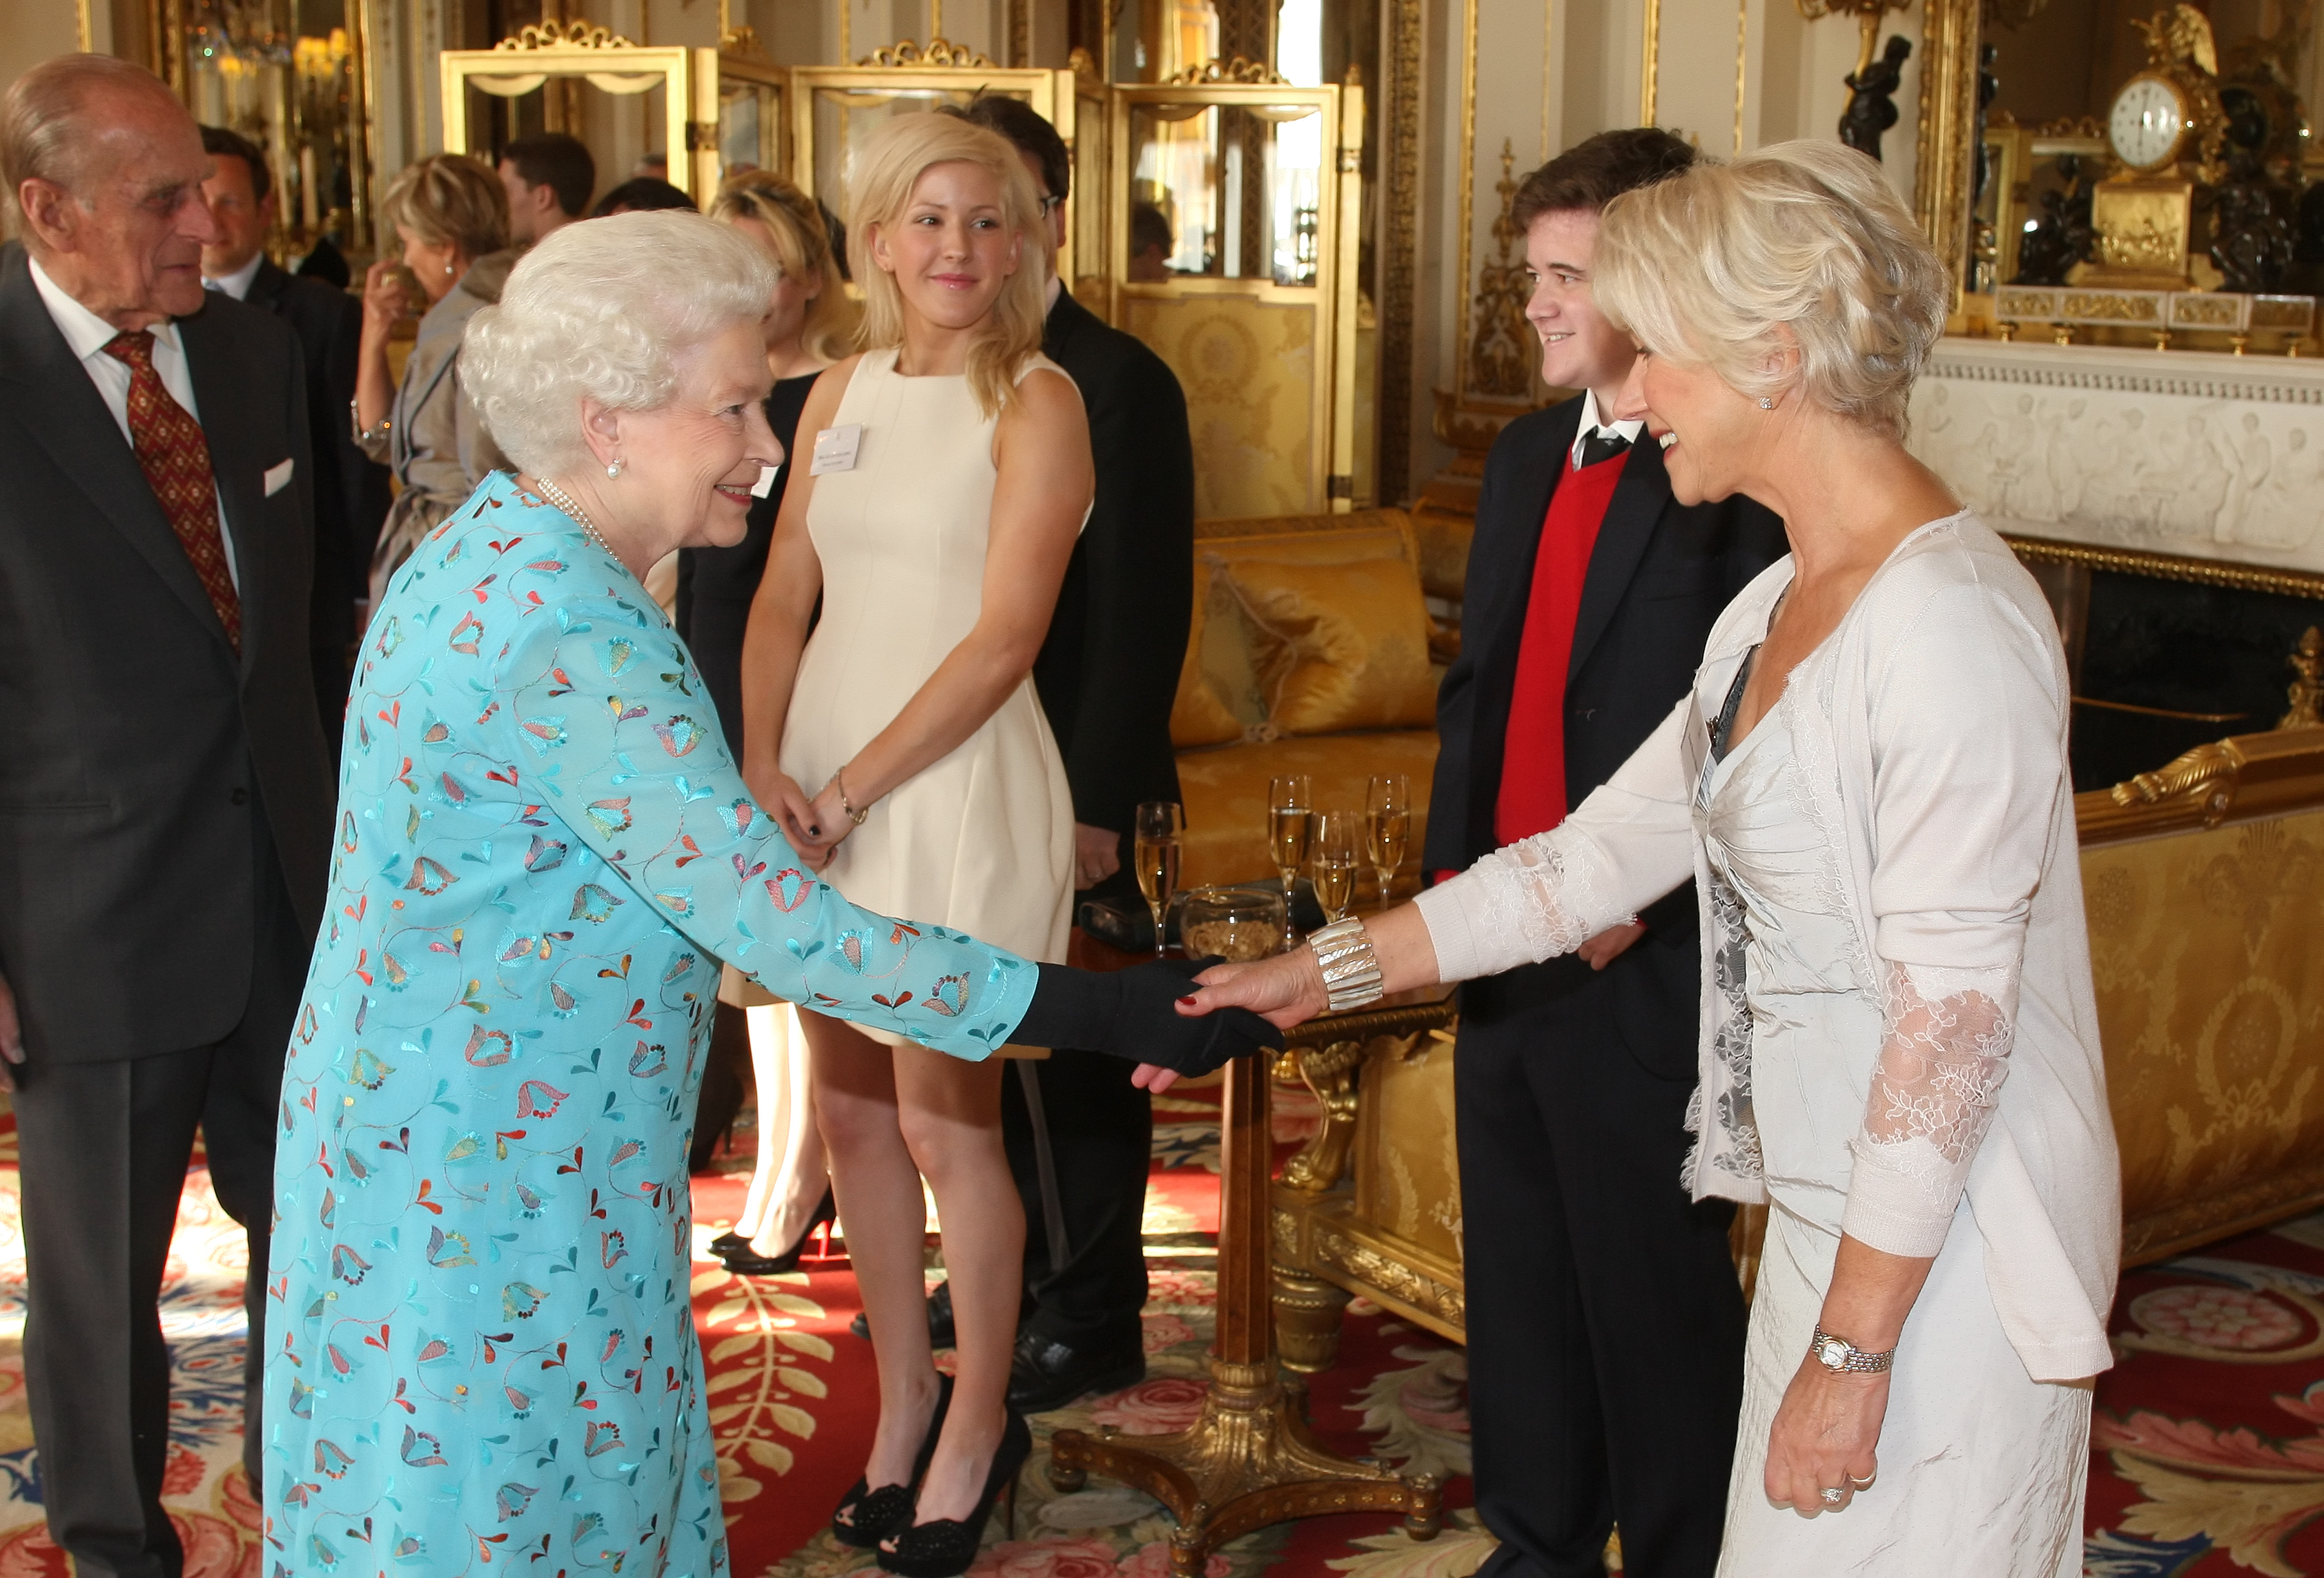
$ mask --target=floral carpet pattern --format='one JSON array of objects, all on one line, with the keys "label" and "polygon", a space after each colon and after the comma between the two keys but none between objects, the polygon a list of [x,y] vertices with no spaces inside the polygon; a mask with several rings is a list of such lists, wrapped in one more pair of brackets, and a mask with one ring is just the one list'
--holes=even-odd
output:
[{"label": "floral carpet pattern", "polygon": [[[2126,1275],[2114,1318],[2118,1366],[2099,1382],[2092,1446],[2085,1578],[2324,1578],[2324,1213]],[[825,1520],[869,1447],[874,1386],[869,1346],[846,1331],[860,1306],[844,1260],[815,1261],[784,1278],[735,1278],[706,1249],[741,1205],[752,1142],[746,1129],[713,1170],[696,1178],[694,1307],[703,1338],[733,1569],[738,1578],[838,1578],[872,1570],[869,1556],[832,1542]],[[1360,1300],[1350,1309],[1338,1367],[1312,1380],[1309,1407],[1319,1435],[1342,1451],[1448,1477],[1446,1529],[1434,1542],[1413,1544],[1386,1517],[1344,1516],[1260,1530],[1213,1555],[1205,1578],[1469,1578],[1493,1547],[1468,1509],[1465,1355]],[[166,1503],[187,1549],[187,1578],[261,1578],[262,1519],[238,1465],[243,1241],[197,1167],[189,1174],[161,1310],[176,1367]],[[1144,1315],[1149,1376],[1140,1386],[1037,1419],[1037,1435],[1075,1425],[1150,1434],[1183,1427],[1199,1407],[1215,1295],[1217,1126],[1213,1096],[1183,1088],[1159,1104],[1146,1223],[1153,1294]],[[1168,1578],[1169,1518],[1148,1498],[1102,1481],[1067,1496],[1048,1487],[1038,1456],[1010,1516],[999,1518],[971,1578]],[[20,1348],[24,1292],[13,1121],[0,1112],[0,1578],[60,1578],[70,1567],[42,1524],[40,1469],[25,1410]],[[1275,1130],[1279,1147],[1303,1140],[1314,1115],[1286,1092]]]}]

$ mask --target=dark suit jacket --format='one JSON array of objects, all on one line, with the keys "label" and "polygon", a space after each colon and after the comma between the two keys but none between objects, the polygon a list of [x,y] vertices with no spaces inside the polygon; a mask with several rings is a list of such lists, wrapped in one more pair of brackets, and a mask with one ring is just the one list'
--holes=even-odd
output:
[{"label": "dark suit jacket", "polygon": [[1033,669],[1040,699],[1063,755],[1078,821],[1130,835],[1139,802],[1179,798],[1168,721],[1191,629],[1194,470],[1185,398],[1173,372],[1140,341],[1107,325],[1063,291],[1045,325],[1044,351],[1074,379],[1088,413],[1096,478],[1093,510],[1068,565],[1049,631]]},{"label": "dark suit jacket", "polygon": [[[22,1012],[28,1064],[97,1062],[191,1049],[217,1041],[241,1020],[249,992],[260,874],[279,866],[301,928],[311,937],[320,921],[331,817],[330,786],[310,677],[309,617],[313,534],[309,426],[300,348],[290,330],[266,313],[217,296],[179,323],[239,575],[244,642],[238,658],[126,440],[38,297],[20,244],[0,249],[0,966]],[[266,497],[263,473],[290,459],[292,482]]]},{"label": "dark suit jacket", "polygon": [[[1579,806],[1661,724],[1692,683],[1714,620],[1752,577],[1788,551],[1780,519],[1746,497],[1688,507],[1674,501],[1659,446],[1644,436],[1630,454],[1593,548],[1576,620],[1563,717],[1569,805]],[[1539,541],[1551,496],[1566,470],[1583,402],[1578,398],[1511,421],[1497,439],[1487,459],[1467,573],[1462,649],[1441,687],[1438,712],[1439,744],[1424,857],[1427,870],[1462,870],[1499,844],[1493,828],[1512,692]],[[1691,884],[1648,909],[1648,935],[1600,975],[1571,955],[1511,974],[1518,978],[1470,995],[1482,1004],[1600,989],[1616,992],[1618,1021],[1641,1060],[1674,1079],[1692,1074],[1699,990],[1698,918]]]},{"label": "dark suit jacket", "polygon": [[354,442],[348,409],[355,392],[362,310],[358,300],[317,278],[291,275],[270,261],[263,261],[244,300],[268,311],[291,326],[302,351],[315,474],[312,479],[316,524],[314,624],[318,701],[322,702],[327,739],[336,745],[347,684],[346,660],[355,636],[355,604],[367,595],[367,571],[392,496],[389,468],[371,461]]}]

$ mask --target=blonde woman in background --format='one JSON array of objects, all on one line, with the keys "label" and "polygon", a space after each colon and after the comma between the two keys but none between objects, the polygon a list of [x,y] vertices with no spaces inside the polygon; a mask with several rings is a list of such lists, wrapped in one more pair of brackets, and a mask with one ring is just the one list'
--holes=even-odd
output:
[{"label": "blonde woman in background", "polygon": [[[998,938],[1045,962],[1065,958],[1073,882],[1073,808],[1067,779],[1029,676],[1094,488],[1087,422],[1074,383],[1039,353],[1045,305],[1040,203],[1017,150],[995,134],[951,116],[915,113],[890,119],[855,155],[847,212],[852,274],[866,293],[861,353],[825,374],[806,404],[798,438],[812,463],[788,484],[748,631],[743,669],[745,776],[761,805],[782,818],[801,854],[849,897]],[[1030,1452],[1027,1426],[1005,1406],[1021,1284],[1024,1218],[1001,1139],[1000,1059],[970,1067],[890,1033],[870,1038],[836,1020],[802,1010],[816,1103],[879,1366],[882,1410],[866,1472],[834,1515],[834,1535],[908,1578],[945,1578],[967,1570],[990,1506]],[[924,1295],[924,1176],[936,1198],[955,1324],[956,1379],[946,1392],[933,1365]]]},{"label": "blonde woman in background", "polygon": [[[752,501],[743,541],[730,547],[693,547],[678,555],[675,623],[690,647],[737,761],[742,759],[742,650],[751,606],[764,572],[777,515],[785,494],[800,413],[821,372],[845,353],[842,326],[849,315],[825,226],[813,199],[776,171],[751,169],[728,179],[713,201],[708,216],[747,235],[775,263],[778,273],[763,329],[773,388],[762,406],[784,459],[766,496]],[[716,1137],[727,1128],[741,1103],[740,1056],[744,1037],[757,1094],[757,1160],[745,1204],[733,1228],[710,1245],[733,1272],[770,1276],[793,1269],[811,1230],[834,1214],[823,1144],[815,1119],[810,1069],[794,1010],[730,968],[722,981],[717,1023],[693,1143],[696,1166],[706,1162]]]},{"label": "blonde woman in background", "polygon": [[[2070,685],[2046,598],[2007,546],[1903,446],[1909,392],[1941,332],[1951,292],[1945,270],[1873,161],[1832,143],[1792,141],[1620,196],[1606,208],[1592,269],[1595,302],[1643,348],[1615,411],[1659,439],[1681,503],[1748,495],[1783,516],[1793,551],[1747,586],[1711,630],[1693,690],[1619,770],[1557,828],[1498,850],[1406,907],[1360,923],[1385,992],[1489,974],[1565,953],[1694,877],[1705,943],[1696,1148],[1677,1184],[1695,1195],[1769,1204],[1719,1570],[1723,1578],[2077,1578],[2094,1376],[2113,1362],[2107,1333],[2120,1242],[2118,1169],[2099,1045],[2066,754]],[[1326,1001],[1320,957],[1305,947],[1261,965],[1211,971],[1195,1010],[1238,1004],[1292,1026]]]},{"label": "blonde woman in background", "polygon": [[[395,177],[381,203],[380,216],[399,238],[400,257],[380,259],[366,272],[354,419],[356,440],[372,460],[391,466],[400,488],[381,531],[370,574],[371,605],[376,606],[389,578],[425,535],[465,501],[487,474],[508,466],[484,420],[462,393],[456,367],[467,322],[478,309],[496,303],[517,254],[510,249],[510,220],[505,192],[493,169],[463,154],[436,154],[420,160]],[[417,280],[426,308],[400,386],[391,375],[388,349],[392,330],[413,307],[401,270]]]}]

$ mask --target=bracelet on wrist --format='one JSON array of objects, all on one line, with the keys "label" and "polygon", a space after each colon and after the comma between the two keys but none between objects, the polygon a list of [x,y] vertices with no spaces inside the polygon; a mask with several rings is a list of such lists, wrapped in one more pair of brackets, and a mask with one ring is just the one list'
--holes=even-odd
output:
[{"label": "bracelet on wrist", "polygon": [[368,438],[385,439],[392,430],[392,419],[384,417],[372,428],[366,429],[361,420],[359,401],[351,397],[349,407],[351,426],[355,440],[360,443]]},{"label": "bracelet on wrist", "polygon": [[1369,1005],[1385,996],[1382,974],[1373,945],[1360,919],[1352,918],[1325,926],[1309,935],[1308,945],[1322,969],[1330,1012],[1340,1012]]},{"label": "bracelet on wrist", "polygon": [[861,826],[868,817],[870,807],[858,808],[852,804],[846,789],[841,770],[835,770],[832,777],[832,783],[838,790],[843,811],[853,826]]}]

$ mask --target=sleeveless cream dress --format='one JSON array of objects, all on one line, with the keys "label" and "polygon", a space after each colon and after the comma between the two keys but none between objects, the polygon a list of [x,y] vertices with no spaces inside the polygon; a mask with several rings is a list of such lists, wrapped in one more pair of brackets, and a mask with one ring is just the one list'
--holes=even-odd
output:
[{"label": "sleeveless cream dress", "polygon": [[[821,618],[803,653],[779,753],[780,767],[811,795],[893,720],[978,620],[997,471],[991,453],[997,419],[983,417],[965,376],[900,376],[894,348],[867,352],[853,374],[832,424],[862,426],[854,467],[816,476],[806,521],[825,577]],[[1063,964],[1072,919],[1074,817],[1069,782],[1028,672],[990,718],[958,746],[882,798],[839,847],[823,876],[852,901],[884,914],[942,925],[1033,959]],[[1038,355],[1019,374],[1062,368]],[[893,1045],[902,1038],[866,1031]]]}]

